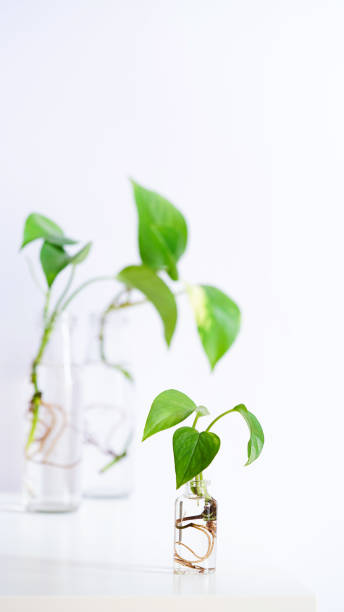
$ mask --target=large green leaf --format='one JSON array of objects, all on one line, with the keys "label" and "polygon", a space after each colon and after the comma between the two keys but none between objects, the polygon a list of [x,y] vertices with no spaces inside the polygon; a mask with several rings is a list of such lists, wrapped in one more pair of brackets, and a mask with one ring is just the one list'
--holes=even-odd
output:
[{"label": "large green leaf", "polygon": [[146,296],[147,299],[154,305],[162,320],[164,328],[164,334],[167,344],[170,344],[175,329],[177,318],[177,308],[175,298],[168,286],[164,282],[155,272],[145,265],[131,266],[125,268],[119,273],[117,277],[121,282],[125,283],[128,287],[137,289]]},{"label": "large green leaf", "polygon": [[65,236],[63,230],[58,225],[48,218],[37,213],[32,213],[27,218],[25,222],[24,229],[23,239],[21,247],[22,248],[34,240],[42,238],[48,242],[55,245],[74,244],[78,242]]},{"label": "large green leaf", "polygon": [[48,242],[44,242],[41,249],[40,254],[41,265],[47,281],[48,287],[51,287],[59,273],[70,264],[76,265],[82,263],[88,255],[91,247],[91,243],[88,243],[75,254],[71,256],[65,251],[63,247]]},{"label": "large green leaf", "polygon": [[240,311],[237,305],[230,298],[217,288],[206,285],[194,285],[188,287],[188,292],[195,317],[200,338],[212,370],[214,368],[219,359],[223,356],[233,343],[238,334],[240,326]]},{"label": "large green leaf", "polygon": [[186,248],[187,240],[187,226],[184,217],[174,205],[157,193],[149,190],[132,181],[134,196],[138,212],[139,226],[138,231],[139,249],[142,262],[154,270],[166,270],[170,277],[174,280],[178,280],[178,273],[176,265]]},{"label": "large green leaf", "polygon": [[259,422],[255,416],[250,412],[247,409],[243,404],[237,406],[232,410],[239,412],[245,420],[249,428],[250,434],[250,438],[248,444],[247,451],[248,455],[248,459],[245,465],[248,465],[254,462],[258,458],[262,451],[264,444],[264,435],[263,430]]},{"label": "large green leaf", "polygon": [[172,389],[163,392],[158,395],[153,402],[147,418],[142,439],[143,441],[152,435],[158,432],[172,427],[185,419],[197,409],[196,405],[185,393]]},{"label": "large green leaf", "polygon": [[173,437],[173,448],[175,465],[176,479],[176,485],[177,489],[183,484],[192,479],[209,466],[219,450],[220,446],[220,439],[216,434],[208,432],[202,432],[200,433],[191,427],[183,427],[176,430]]}]

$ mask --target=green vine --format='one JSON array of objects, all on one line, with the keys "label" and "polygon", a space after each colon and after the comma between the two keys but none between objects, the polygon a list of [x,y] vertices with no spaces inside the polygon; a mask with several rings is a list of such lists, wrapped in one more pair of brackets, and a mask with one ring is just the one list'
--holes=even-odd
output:
[{"label": "green vine", "polygon": [[35,438],[36,431],[39,420],[39,409],[42,402],[42,392],[39,387],[38,370],[43,358],[51,336],[54,330],[57,321],[60,316],[65,310],[70,303],[81,291],[91,284],[108,280],[113,280],[113,277],[96,277],[88,281],[82,285],[70,295],[67,295],[71,286],[75,270],[73,266],[71,275],[65,289],[56,303],[55,308],[49,316],[49,306],[51,294],[51,288],[47,291],[43,312],[43,319],[44,325],[42,334],[37,353],[32,363],[30,379],[33,386],[34,391],[30,401],[30,411],[32,414],[31,426],[26,444],[26,451],[28,451]]},{"label": "green vine", "polygon": [[[121,372],[128,381],[133,382],[133,375],[121,364],[112,362],[108,359],[105,346],[106,327],[109,315],[122,309],[149,303],[155,308],[161,320],[166,344],[170,346],[176,328],[178,313],[176,297],[180,292],[171,289],[179,279],[179,262],[187,248],[188,238],[188,227],[183,214],[170,202],[159,194],[131,181],[138,219],[138,245],[141,263],[125,267],[116,275],[91,278],[72,290],[76,267],[87,259],[92,243],[85,244],[78,252],[70,253],[68,248],[78,242],[66,236],[61,228],[49,218],[36,213],[29,214],[25,222],[21,249],[36,240],[41,240],[40,261],[48,290],[42,289],[29,260],[29,266],[36,283],[45,295],[43,311],[43,330],[38,349],[31,368],[31,378],[33,393],[30,402],[32,421],[26,447],[27,451],[34,440],[39,419],[39,410],[43,400],[38,378],[38,370],[58,319],[76,297],[91,284],[103,281],[118,281],[123,287],[101,314],[98,333],[100,360],[108,367]],[[240,326],[240,311],[236,303],[220,290],[210,285],[190,284],[181,290],[189,299],[201,343],[212,370],[232,345],[238,335]],[[71,270],[65,289],[51,310],[52,287],[59,274],[68,266]],[[104,471],[125,457],[126,450],[104,467]],[[138,291],[144,299],[130,300],[131,291]]]}]

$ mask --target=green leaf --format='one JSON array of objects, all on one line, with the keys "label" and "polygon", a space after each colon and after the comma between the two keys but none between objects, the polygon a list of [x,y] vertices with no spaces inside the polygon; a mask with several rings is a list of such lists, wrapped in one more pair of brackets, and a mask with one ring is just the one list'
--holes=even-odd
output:
[{"label": "green leaf", "polygon": [[210,414],[208,409],[207,408],[207,407],[200,405],[201,406],[197,406],[196,411],[197,414],[199,414],[199,416],[206,416]]},{"label": "green leaf", "polygon": [[206,285],[194,285],[188,287],[188,293],[194,313],[200,338],[210,364],[212,371],[220,359],[232,345],[238,334],[240,326],[240,311],[237,305],[230,298],[217,288]]},{"label": "green leaf", "polygon": [[131,288],[135,288],[144,294],[149,301],[154,305],[162,320],[164,328],[164,334],[167,344],[170,344],[176,326],[177,316],[177,308],[175,298],[173,294],[169,288],[159,276],[147,266],[141,265],[139,266],[130,266],[125,268],[118,274],[117,279]]},{"label": "green leaf", "polygon": [[181,392],[173,389],[169,389],[161,393],[154,399],[145,425],[142,441],[156,433],[174,426],[182,421],[195,411],[196,405],[188,396]]},{"label": "green leaf", "polygon": [[61,271],[69,265],[72,264],[76,265],[82,263],[86,258],[89,253],[91,247],[91,243],[88,243],[79,251],[75,255],[71,256],[65,251],[63,247],[48,242],[44,242],[40,252],[40,258],[42,267],[47,281],[48,287],[51,287],[56,278]]},{"label": "green leaf", "polygon": [[247,409],[243,404],[237,406],[232,410],[239,412],[245,420],[249,428],[250,434],[250,438],[248,444],[247,451],[248,455],[248,459],[245,465],[248,465],[252,463],[258,458],[262,451],[264,444],[264,435],[263,430],[259,422],[255,416],[250,412]]},{"label": "green leaf", "polygon": [[184,217],[174,205],[157,193],[146,189],[132,180],[134,195],[137,208],[139,221],[138,236],[140,254],[142,262],[154,270],[166,270],[170,277],[174,280],[178,280],[178,273],[176,265],[178,261],[185,251],[187,242],[187,226]]},{"label": "green leaf", "polygon": [[220,439],[216,434],[208,432],[202,432],[200,433],[191,427],[183,427],[176,430],[173,437],[173,448],[175,465],[176,479],[176,489],[196,476],[210,465],[220,448]]},{"label": "green leaf", "polygon": [[32,213],[27,218],[25,222],[24,229],[23,240],[20,248],[22,248],[34,240],[42,238],[48,242],[55,245],[74,244],[78,242],[65,236],[63,230],[58,225],[48,218],[42,215],[36,213]]},{"label": "green leaf", "polygon": [[48,287],[51,287],[58,274],[69,264],[69,257],[63,248],[63,247],[51,244],[48,242],[44,242],[41,249],[40,254],[40,258],[42,267],[47,281]]}]

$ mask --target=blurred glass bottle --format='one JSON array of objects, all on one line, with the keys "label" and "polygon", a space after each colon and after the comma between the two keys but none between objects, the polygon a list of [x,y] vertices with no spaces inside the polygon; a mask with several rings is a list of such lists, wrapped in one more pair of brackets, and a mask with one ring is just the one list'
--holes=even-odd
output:
[{"label": "blurred glass bottle", "polygon": [[[100,341],[100,329],[101,319],[99,315],[93,314],[89,315],[87,325],[87,341],[85,358],[79,372],[81,401],[84,417],[83,489],[86,497],[115,498],[128,496],[132,488],[132,461],[131,444],[133,436],[133,384],[124,373],[128,359],[127,322],[121,312],[113,312],[107,318],[103,338],[103,345]],[[118,369],[119,363],[122,370]]]},{"label": "blurred glass bottle", "polygon": [[[65,313],[56,322],[37,371],[38,383],[42,396],[34,438],[29,446],[25,448],[24,496],[25,506],[28,511],[49,512],[65,512],[77,509],[81,501],[82,417],[75,374],[75,365],[72,358],[71,338],[74,320]],[[32,425],[33,415],[31,403],[27,412],[26,443]]]}]

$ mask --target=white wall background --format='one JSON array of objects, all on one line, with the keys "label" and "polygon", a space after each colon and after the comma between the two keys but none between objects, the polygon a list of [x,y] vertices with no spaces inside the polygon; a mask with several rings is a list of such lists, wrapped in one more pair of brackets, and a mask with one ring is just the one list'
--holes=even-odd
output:
[{"label": "white wall background", "polygon": [[[159,321],[150,309],[137,314],[131,331],[138,390],[138,438],[151,398],[165,387],[178,387],[216,411],[242,401],[262,419],[267,440],[262,459],[250,468],[242,468],[247,432],[238,418],[223,424],[224,448],[211,472],[214,493],[223,506],[223,541],[245,561],[271,562],[295,574],[318,593],[322,611],[342,611],[343,533],[343,308],[343,165],[344,159],[343,2],[327,0],[180,0],[78,1],[58,2],[1,0],[0,38],[1,88],[0,186],[1,206],[1,375],[0,484],[3,489],[19,488],[21,459],[20,424],[25,405],[23,381],[38,338],[32,323],[42,303],[18,251],[24,217],[33,210],[52,216],[70,235],[98,241],[88,265],[79,271],[80,280],[96,272],[116,270],[137,260],[135,212],[127,179],[128,175],[165,194],[184,211],[190,226],[189,250],[181,265],[183,278],[219,285],[241,304],[244,317],[241,337],[211,377],[199,346],[187,304],[181,300],[180,325],[169,354],[163,345]],[[168,448],[169,432],[138,448],[137,491],[170,502],[173,497],[172,456]],[[108,288],[88,293],[91,305],[108,300]]]}]

